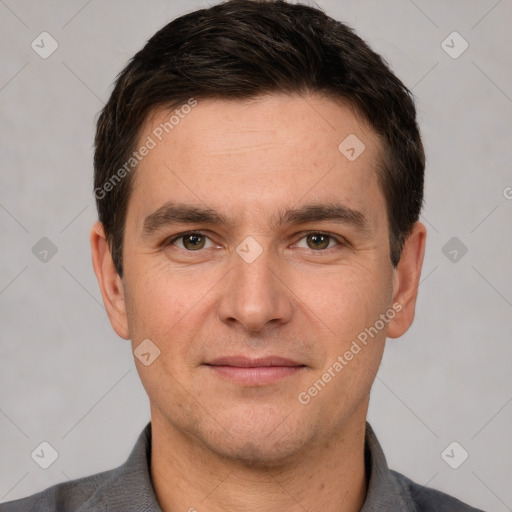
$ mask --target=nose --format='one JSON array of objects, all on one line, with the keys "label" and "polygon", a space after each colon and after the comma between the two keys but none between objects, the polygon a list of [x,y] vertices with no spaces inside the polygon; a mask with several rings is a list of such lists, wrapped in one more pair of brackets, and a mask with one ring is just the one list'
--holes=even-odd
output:
[{"label": "nose", "polygon": [[292,317],[294,310],[293,294],[286,282],[286,275],[284,271],[284,262],[279,262],[277,254],[271,254],[269,248],[263,248],[262,252],[254,261],[246,260],[237,253],[233,253],[232,270],[227,275],[222,287],[218,313],[221,320],[230,325],[238,324],[243,326],[247,331],[260,332],[272,324],[276,326],[289,322]]}]

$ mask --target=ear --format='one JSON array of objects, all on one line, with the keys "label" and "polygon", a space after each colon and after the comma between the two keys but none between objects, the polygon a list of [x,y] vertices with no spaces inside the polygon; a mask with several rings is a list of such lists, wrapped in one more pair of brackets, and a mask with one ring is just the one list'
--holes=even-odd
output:
[{"label": "ear", "polygon": [[[403,335],[409,328],[413,322],[415,314],[415,308],[419,284],[424,257],[426,238],[426,228],[422,223],[416,222],[410,235],[407,239],[402,250],[401,257],[396,269],[394,269],[394,273],[393,304],[397,305],[395,310],[399,312],[396,315],[390,322],[388,326],[387,336],[391,338],[397,338]],[[401,310],[398,310],[400,304]]]},{"label": "ear", "polygon": [[129,332],[123,283],[115,267],[106,238],[105,232],[101,222],[98,222],[93,225],[90,237],[93,265],[94,269],[100,288],[103,300],[109,319],[114,330],[121,338],[129,339]]}]

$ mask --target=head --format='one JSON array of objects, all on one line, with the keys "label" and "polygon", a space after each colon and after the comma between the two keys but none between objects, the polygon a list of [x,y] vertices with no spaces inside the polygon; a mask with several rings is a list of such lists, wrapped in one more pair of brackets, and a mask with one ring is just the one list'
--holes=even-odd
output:
[{"label": "head", "polygon": [[[219,454],[259,461],[280,460],[324,441],[350,422],[364,421],[370,389],[381,359],[386,337],[400,337],[412,323],[425,241],[425,228],[418,222],[423,196],[424,155],[411,95],[383,61],[351,29],[315,8],[276,1],[234,0],[177,18],[154,35],[121,73],[97,124],[94,183],[99,219],[91,234],[94,267],[114,331],[151,355],[144,362],[136,358],[139,373],[151,401],[152,419],[190,437]],[[296,371],[267,382],[240,382],[217,371],[216,360],[230,356],[283,357],[295,363]]]}]

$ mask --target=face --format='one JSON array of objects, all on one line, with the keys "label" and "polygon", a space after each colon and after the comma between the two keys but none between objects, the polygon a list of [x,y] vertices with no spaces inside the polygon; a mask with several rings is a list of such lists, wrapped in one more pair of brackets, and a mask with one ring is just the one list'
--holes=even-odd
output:
[{"label": "face", "polygon": [[389,259],[389,235],[385,201],[376,177],[381,148],[379,138],[346,106],[326,98],[271,95],[248,101],[202,100],[166,134],[157,129],[170,118],[170,112],[159,110],[149,118],[139,145],[151,138],[156,144],[139,162],[126,218],[123,283],[118,282],[123,298],[107,307],[114,327],[121,336],[131,339],[134,352],[144,339],[145,364],[135,358],[140,377],[150,399],[152,419],[178,435],[184,435],[219,455],[255,462],[282,461],[328,441],[338,432],[365,421],[370,389],[381,360],[387,331],[398,336],[401,311],[399,278]]}]

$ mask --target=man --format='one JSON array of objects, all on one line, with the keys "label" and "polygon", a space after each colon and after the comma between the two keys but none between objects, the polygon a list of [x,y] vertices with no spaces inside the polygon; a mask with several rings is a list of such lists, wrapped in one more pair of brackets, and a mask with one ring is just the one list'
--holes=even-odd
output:
[{"label": "man", "polygon": [[137,369],[150,400],[151,419],[126,463],[118,469],[52,487],[31,497],[0,506],[2,512],[27,510],[192,511],[468,511],[477,510],[437,491],[423,487],[389,469],[376,437],[366,420],[370,390],[382,357],[386,339],[403,335],[413,322],[427,230],[418,220],[423,198],[424,154],[410,94],[379,57],[347,27],[312,7],[275,2],[234,0],[180,17],[159,31],[124,69],[98,121],[95,160],[95,194],[100,219],[91,232],[93,264],[110,321],[118,336],[132,341]]}]

